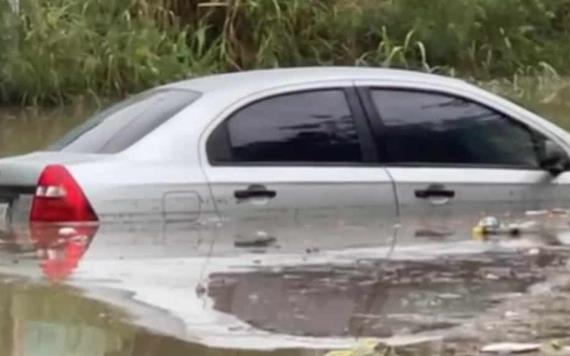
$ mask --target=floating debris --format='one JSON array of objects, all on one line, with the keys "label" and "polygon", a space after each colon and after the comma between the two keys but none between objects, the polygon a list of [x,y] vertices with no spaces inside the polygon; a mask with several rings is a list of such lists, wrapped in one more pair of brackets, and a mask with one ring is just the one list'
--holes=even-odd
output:
[{"label": "floating debris", "polygon": [[530,256],[537,256],[541,254],[541,250],[538,248],[532,248],[526,253]]},{"label": "floating debris", "polygon": [[277,239],[272,237],[261,237],[263,238],[258,238],[250,240],[239,241],[235,241],[234,246],[238,248],[259,248],[268,247],[274,245],[277,241]]},{"label": "floating debris", "polygon": [[535,343],[498,343],[496,344],[491,344],[483,347],[481,350],[483,353],[504,354],[510,354],[514,353],[518,354],[539,351],[543,345]]},{"label": "floating debris", "polygon": [[548,215],[549,211],[547,210],[528,210],[530,211],[526,211],[525,214],[527,216],[543,216]]},{"label": "floating debris", "polygon": [[415,237],[418,238],[445,238],[453,235],[452,231],[445,230],[427,229],[420,229],[415,232]]},{"label": "floating debris", "polygon": [[555,208],[550,210],[550,215],[557,216],[566,216],[569,214],[569,210],[560,208]]},{"label": "floating debris", "polygon": [[495,217],[485,217],[473,228],[472,233],[474,238],[479,239],[485,239],[486,236],[493,235],[504,235],[514,237],[520,236],[521,234],[537,232],[538,224],[534,221],[525,221],[506,224]]}]

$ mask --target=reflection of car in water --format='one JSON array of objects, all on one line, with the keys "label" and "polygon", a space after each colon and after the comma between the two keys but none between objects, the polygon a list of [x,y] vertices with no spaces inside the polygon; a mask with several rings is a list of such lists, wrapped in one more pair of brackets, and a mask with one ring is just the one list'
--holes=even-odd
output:
[{"label": "reflection of car in water", "polygon": [[[539,259],[515,253],[499,253],[487,255],[449,256],[427,261],[415,260],[404,261],[377,259],[361,260],[357,263],[341,265],[329,264],[275,268],[260,268],[245,272],[214,273],[210,276],[207,290],[216,310],[235,315],[242,320],[260,329],[289,335],[326,337],[330,336],[385,337],[451,328],[464,322],[467,315],[481,313],[500,301],[496,296],[526,291],[526,287],[544,279],[535,266]],[[492,271],[500,274],[490,278],[486,278]]]},{"label": "reflection of car in water", "polygon": [[56,281],[62,281],[71,275],[78,266],[80,260],[88,248],[94,235],[97,231],[97,227],[92,227],[84,226],[72,228],[71,227],[59,229],[58,227],[50,226],[38,227],[40,226],[33,227],[31,236],[33,241],[37,257],[40,261],[39,264],[45,276],[50,279]]},{"label": "reflection of car in water", "polygon": [[207,221],[211,218],[237,223],[248,237],[253,230],[271,236],[282,226],[324,227],[358,236],[358,228],[381,229],[399,216],[454,220],[457,213],[516,214],[526,210],[568,206],[570,199],[568,163],[570,136],[558,127],[516,105],[459,80],[408,71],[362,68],[322,68],[268,70],[211,76],[171,84],[142,93],[101,112],[44,151],[0,160],[0,231],[7,221],[65,222],[72,221]]}]

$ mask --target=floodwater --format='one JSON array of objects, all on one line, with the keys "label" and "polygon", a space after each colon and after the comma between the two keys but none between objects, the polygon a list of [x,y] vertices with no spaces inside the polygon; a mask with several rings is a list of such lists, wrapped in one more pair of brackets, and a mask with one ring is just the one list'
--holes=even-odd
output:
[{"label": "floodwater", "polygon": [[139,226],[102,226],[98,229],[34,228],[28,234],[6,235],[0,241],[0,355],[162,355],[214,355],[221,354],[248,355],[322,355],[328,350],[349,348],[364,337],[396,343],[402,337],[437,339],[457,330],[508,302],[521,299],[537,286],[550,290],[553,276],[567,274],[570,256],[570,246],[566,247],[569,230],[558,225],[542,234],[458,238],[450,237],[412,243],[407,239],[380,240],[374,235],[356,247],[336,242],[319,249],[305,249],[305,241],[313,237],[303,233],[289,234],[286,242],[275,238],[277,244],[236,246],[234,234],[223,227]]},{"label": "floodwater", "polygon": [[270,353],[221,350],[184,342],[170,337],[156,335],[126,322],[127,317],[121,310],[97,301],[86,299],[67,287],[19,280],[4,275],[0,279],[0,355],[29,356],[96,356],[111,355],[115,356],[194,355],[229,355],[244,356],[270,355],[309,355],[311,353],[293,350],[285,350]]},{"label": "floodwater", "polygon": [[86,104],[79,102],[68,107],[40,108],[24,108],[14,107],[0,108],[0,157],[30,152],[47,146],[62,136],[69,130],[79,124],[93,112],[97,110],[96,104]]},{"label": "floodwater", "polygon": [[[538,307],[526,304],[528,295],[538,299],[543,291],[562,293],[552,296],[556,310],[540,310],[542,317],[564,310],[570,281],[559,279],[567,274],[570,255],[568,215],[556,217],[537,233],[512,236],[472,236],[470,223],[461,232],[439,234],[414,221],[386,227],[380,239],[377,231],[359,239],[356,245],[348,239],[331,239],[327,232],[294,230],[266,240],[246,241],[237,238],[233,230],[222,226],[139,225],[102,226],[97,229],[51,230],[32,229],[23,233],[0,236],[0,355],[20,356],[51,355],[121,356],[234,355],[322,355],[330,350],[351,348],[364,337],[398,344],[403,337],[462,340],[460,345],[491,341],[528,341],[532,336],[541,342],[552,337],[550,325],[530,314]],[[44,147],[80,122],[95,107],[79,103],[65,108],[0,108],[0,156],[18,154]],[[507,90],[528,106],[570,130],[570,92],[564,82],[551,87],[532,86],[532,90]],[[570,327],[557,323],[557,338],[570,341]]]}]

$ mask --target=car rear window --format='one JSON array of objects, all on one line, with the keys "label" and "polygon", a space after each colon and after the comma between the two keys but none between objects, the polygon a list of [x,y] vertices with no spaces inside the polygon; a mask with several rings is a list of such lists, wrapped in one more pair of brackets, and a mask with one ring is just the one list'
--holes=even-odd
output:
[{"label": "car rear window", "polygon": [[196,100],[201,95],[196,92],[185,90],[153,90],[139,94],[98,113],[84,123],[73,130],[48,148],[47,150],[80,153],[96,153],[111,154],[123,151],[141,139]]}]

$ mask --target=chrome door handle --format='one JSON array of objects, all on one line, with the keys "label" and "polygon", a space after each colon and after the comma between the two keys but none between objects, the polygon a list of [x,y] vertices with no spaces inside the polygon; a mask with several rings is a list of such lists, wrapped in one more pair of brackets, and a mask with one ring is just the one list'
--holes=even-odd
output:
[{"label": "chrome door handle", "polygon": [[277,192],[272,190],[268,190],[265,186],[261,185],[250,185],[247,189],[243,190],[238,190],[234,191],[234,195],[236,199],[240,200],[244,199],[259,198],[267,198],[271,199],[277,197]]},{"label": "chrome door handle", "polygon": [[420,199],[439,198],[445,198],[450,199],[454,198],[456,194],[454,190],[445,189],[445,187],[441,185],[432,185],[423,190],[416,190],[415,193],[416,198]]}]

